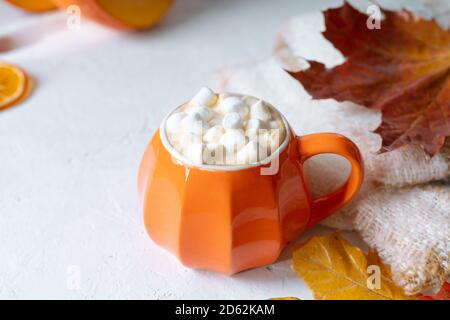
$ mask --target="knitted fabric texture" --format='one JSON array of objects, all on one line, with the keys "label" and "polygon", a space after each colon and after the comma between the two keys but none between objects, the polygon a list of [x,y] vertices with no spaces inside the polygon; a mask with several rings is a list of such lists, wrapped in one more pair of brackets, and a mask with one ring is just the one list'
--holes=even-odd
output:
[{"label": "knitted fabric texture", "polygon": [[431,186],[393,189],[381,187],[375,192],[360,200],[354,216],[354,226],[368,244],[379,252],[382,259],[391,265],[395,282],[404,288],[407,293],[414,293],[427,288],[439,287],[449,275],[450,249],[450,186]]},{"label": "knitted fabric texture", "polygon": [[[301,69],[309,67],[304,59],[322,61],[329,67],[343,62],[343,56],[319,33],[325,29],[321,13],[300,16],[292,20],[282,29],[274,56],[262,61],[222,71],[218,75],[224,90],[258,96],[276,106],[287,118],[297,133],[302,135],[317,132],[334,132],[342,134],[353,140],[360,149],[365,161],[366,176],[360,193],[351,203],[323,222],[326,226],[347,230],[356,230],[369,246],[377,250],[385,263],[391,265],[394,279],[407,293],[412,294],[433,287],[439,287],[449,275],[450,235],[450,185],[432,181],[444,181],[450,177],[450,154],[448,145],[440,153],[430,159],[421,148],[406,146],[387,153],[379,154],[381,138],[372,132],[380,125],[381,117],[379,111],[362,107],[349,102],[339,102],[332,100],[313,100],[297,81],[290,77],[282,68]],[[334,190],[347,178],[350,169],[346,161],[334,155],[321,155],[309,159],[305,164],[305,173],[309,178],[313,195],[317,196]]]}]

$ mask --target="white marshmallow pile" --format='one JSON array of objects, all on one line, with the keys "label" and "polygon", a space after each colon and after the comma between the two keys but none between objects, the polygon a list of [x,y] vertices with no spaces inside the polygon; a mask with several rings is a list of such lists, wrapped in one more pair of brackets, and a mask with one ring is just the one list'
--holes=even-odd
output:
[{"label": "white marshmallow pile", "polygon": [[243,165],[256,163],[265,159],[278,149],[286,135],[286,129],[279,113],[265,102],[249,96],[239,96],[226,93],[216,94],[211,89],[204,87],[187,103],[181,106],[167,118],[165,125],[166,134],[171,145],[181,154],[195,164],[222,165]]}]

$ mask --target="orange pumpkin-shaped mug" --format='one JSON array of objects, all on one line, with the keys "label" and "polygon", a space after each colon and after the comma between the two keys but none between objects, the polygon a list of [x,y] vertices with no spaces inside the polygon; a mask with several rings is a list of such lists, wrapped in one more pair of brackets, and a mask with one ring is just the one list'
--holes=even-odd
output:
[{"label": "orange pumpkin-shaped mug", "polygon": [[[168,139],[165,128],[167,117],[153,137],[145,152],[139,169],[138,186],[143,205],[145,227],[151,238],[159,245],[169,250],[187,267],[231,274],[275,262],[285,245],[296,238],[306,229],[316,224],[350,201],[359,190],[363,177],[363,161],[357,146],[346,137],[333,133],[324,133],[296,136],[282,115],[281,117],[286,133],[277,150],[264,160],[244,165],[216,165],[194,164],[177,153]],[[304,162],[311,157],[323,153],[337,154],[346,158],[351,163],[351,172],[346,182],[334,192],[314,199],[304,176]]]}]

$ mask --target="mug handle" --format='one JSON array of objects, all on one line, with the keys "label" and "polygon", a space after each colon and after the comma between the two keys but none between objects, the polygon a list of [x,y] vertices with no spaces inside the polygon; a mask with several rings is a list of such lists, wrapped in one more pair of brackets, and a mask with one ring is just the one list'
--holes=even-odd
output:
[{"label": "mug handle", "polygon": [[333,133],[318,133],[297,137],[300,159],[302,163],[313,156],[320,154],[329,153],[336,154],[344,157],[351,163],[351,172],[346,182],[336,190],[328,194],[324,195],[312,200],[311,215],[309,226],[316,224],[330,215],[350,201],[356,194],[359,190],[364,176],[364,166],[362,157],[358,148],[351,140],[341,135]]}]

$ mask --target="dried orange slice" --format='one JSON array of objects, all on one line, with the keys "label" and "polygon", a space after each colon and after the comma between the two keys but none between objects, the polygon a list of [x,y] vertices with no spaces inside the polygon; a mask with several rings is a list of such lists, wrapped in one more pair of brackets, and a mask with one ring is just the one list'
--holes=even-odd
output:
[{"label": "dried orange slice", "polygon": [[4,109],[13,105],[19,101],[25,94],[27,90],[28,77],[24,71],[17,67],[9,64],[4,63],[0,63],[0,110]]},{"label": "dried orange slice", "polygon": [[10,3],[25,10],[35,12],[40,12],[45,11],[52,10],[56,8],[56,6],[52,0],[6,0]]}]

